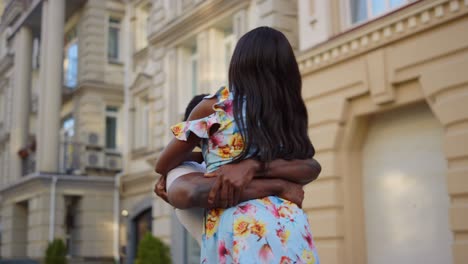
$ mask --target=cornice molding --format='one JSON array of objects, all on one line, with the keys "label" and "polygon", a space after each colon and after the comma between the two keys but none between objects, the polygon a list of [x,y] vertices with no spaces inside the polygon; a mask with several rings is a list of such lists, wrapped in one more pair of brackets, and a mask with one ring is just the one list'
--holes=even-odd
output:
[{"label": "cornice molding", "polygon": [[130,92],[131,90],[132,94],[137,94],[145,90],[150,88],[152,77],[147,74],[143,73],[139,73],[130,87]]},{"label": "cornice molding", "polygon": [[402,9],[343,33],[327,41],[299,54],[297,58],[300,70],[303,75],[310,73],[347,59],[351,58],[397,41],[420,32],[424,31],[468,14],[468,1],[462,0],[435,0],[433,1],[421,1],[413,4]]},{"label": "cornice molding", "polygon": [[195,7],[190,11],[185,13],[181,16],[168,23],[164,23],[161,28],[161,29],[149,35],[148,40],[150,45],[162,45],[173,42],[177,39],[187,35],[194,31],[198,27],[212,20],[228,10],[236,11],[240,9],[248,7],[250,1],[244,0],[238,0],[234,1],[230,0],[209,0]]},{"label": "cornice molding", "polygon": [[89,187],[91,186],[94,188],[103,187],[114,188],[114,177],[90,176],[59,175],[42,173],[34,173],[21,178],[17,181],[0,189],[0,194],[3,195],[14,193],[32,184],[38,184],[42,186],[48,187],[54,176],[58,179],[58,183],[67,182],[65,183],[72,184],[85,185]]}]

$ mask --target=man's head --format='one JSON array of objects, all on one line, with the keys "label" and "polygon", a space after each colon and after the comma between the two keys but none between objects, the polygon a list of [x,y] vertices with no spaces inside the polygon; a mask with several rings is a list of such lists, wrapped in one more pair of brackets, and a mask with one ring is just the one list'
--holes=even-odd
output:
[{"label": "man's head", "polygon": [[202,94],[194,96],[187,106],[185,112],[183,121],[186,121],[190,115],[190,114],[195,107],[203,100],[203,98],[207,96],[209,94]]}]

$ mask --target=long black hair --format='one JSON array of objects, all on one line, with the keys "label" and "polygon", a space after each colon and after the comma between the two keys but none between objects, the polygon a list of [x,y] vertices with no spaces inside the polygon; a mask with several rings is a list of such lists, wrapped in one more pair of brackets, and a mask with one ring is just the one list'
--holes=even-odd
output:
[{"label": "long black hair", "polygon": [[267,162],[277,159],[303,159],[310,158],[316,153],[308,136],[308,119],[307,110],[301,94],[302,80],[292,47],[283,33],[269,27],[260,27],[250,31],[240,38],[234,50],[229,69],[229,89],[234,94],[233,106],[235,120],[239,127],[245,144],[244,151],[237,157],[236,162],[246,158],[251,149],[255,150],[254,156],[262,161]]}]

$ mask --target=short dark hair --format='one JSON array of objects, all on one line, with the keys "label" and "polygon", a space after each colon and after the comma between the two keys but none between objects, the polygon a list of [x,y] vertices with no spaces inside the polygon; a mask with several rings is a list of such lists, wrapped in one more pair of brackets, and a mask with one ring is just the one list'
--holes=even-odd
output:
[{"label": "short dark hair", "polygon": [[187,106],[185,112],[183,121],[186,121],[190,115],[190,114],[195,107],[204,99],[204,97],[208,96],[208,94],[200,94],[195,96],[194,96]]}]

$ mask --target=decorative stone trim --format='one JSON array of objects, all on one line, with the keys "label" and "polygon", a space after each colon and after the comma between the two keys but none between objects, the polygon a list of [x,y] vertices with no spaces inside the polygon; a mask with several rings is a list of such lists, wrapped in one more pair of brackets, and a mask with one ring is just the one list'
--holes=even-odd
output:
[{"label": "decorative stone trim", "polygon": [[149,45],[163,45],[188,34],[194,30],[197,27],[211,21],[213,17],[216,17],[226,11],[232,9],[233,12],[247,7],[250,2],[246,0],[230,1],[210,0],[212,1],[206,1],[196,6],[191,10],[185,13],[181,16],[174,19],[160,27],[160,29],[151,33],[148,37]]},{"label": "decorative stone trim", "polygon": [[464,4],[460,4],[463,0],[438,0],[434,1],[423,1],[417,2],[398,11],[348,31],[304,52],[298,56],[298,61],[300,69],[303,74],[317,70],[330,64],[338,62],[390,43],[415,33],[415,31],[422,31],[434,26],[468,13],[468,0],[464,0]]}]

